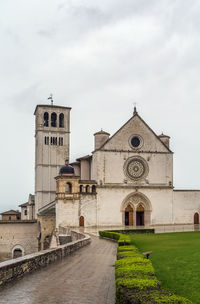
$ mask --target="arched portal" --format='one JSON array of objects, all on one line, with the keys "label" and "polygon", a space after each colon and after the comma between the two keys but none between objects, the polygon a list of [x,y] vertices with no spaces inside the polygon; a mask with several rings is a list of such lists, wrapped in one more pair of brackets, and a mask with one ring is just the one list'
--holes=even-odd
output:
[{"label": "arched portal", "polygon": [[194,216],[194,224],[199,224],[199,213],[195,213]]},{"label": "arched portal", "polygon": [[15,245],[12,249],[12,257],[13,259],[16,258],[20,257],[24,255],[24,248],[20,245]]},{"label": "arched portal", "polygon": [[80,216],[79,221],[79,225],[80,227],[84,227],[84,217],[82,216]]},{"label": "arched portal", "polygon": [[133,226],[133,208],[129,205],[128,205],[125,210],[125,225],[128,226]]},{"label": "arched portal", "polygon": [[13,257],[14,259],[20,257],[22,257],[22,250],[18,248],[19,249],[15,249],[13,252]]},{"label": "arched portal", "polygon": [[129,212],[130,208],[132,208],[133,215],[132,219],[133,217],[132,223],[129,219],[129,223],[128,225],[132,225],[130,223],[135,226],[149,226],[151,223],[151,213],[152,209],[151,204],[149,200],[144,194],[137,191],[137,192],[130,193],[123,201],[120,210],[122,214],[122,224],[126,226],[128,221],[128,214],[125,212]]},{"label": "arched portal", "polygon": [[141,204],[139,205],[138,206],[136,210],[136,226],[144,226],[144,208]]}]

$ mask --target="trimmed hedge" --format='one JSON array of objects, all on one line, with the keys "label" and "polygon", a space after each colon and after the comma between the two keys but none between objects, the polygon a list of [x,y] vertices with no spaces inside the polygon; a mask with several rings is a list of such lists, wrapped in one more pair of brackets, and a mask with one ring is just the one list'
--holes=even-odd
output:
[{"label": "trimmed hedge", "polygon": [[127,229],[125,230],[112,230],[113,232],[125,234],[145,234],[152,233],[150,234],[154,233],[153,234],[155,233],[155,229]]},{"label": "trimmed hedge", "polygon": [[102,237],[109,238],[115,240],[117,240],[120,247],[121,246],[130,245],[131,241],[129,236],[124,234],[119,233],[111,231],[99,231],[99,235]]},{"label": "trimmed hedge", "polygon": [[117,260],[115,264],[116,292],[116,304],[159,304],[192,304],[192,302],[180,296],[174,295],[172,292],[162,289],[160,283],[157,279],[155,275],[154,269],[150,260],[145,258],[138,250],[135,246],[131,245],[129,247],[130,241],[130,237],[121,233],[114,231],[99,231],[100,236],[117,240],[119,245],[117,255]]}]

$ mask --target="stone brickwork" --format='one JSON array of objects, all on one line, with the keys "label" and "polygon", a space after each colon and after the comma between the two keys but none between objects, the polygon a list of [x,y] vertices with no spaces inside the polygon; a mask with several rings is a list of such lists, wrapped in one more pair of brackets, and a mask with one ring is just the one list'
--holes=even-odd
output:
[{"label": "stone brickwork", "polygon": [[[75,241],[58,247],[53,249],[48,249],[41,252],[36,253],[8,261],[0,263],[0,285],[3,285],[8,282],[16,279],[25,275],[26,274],[45,266],[68,255],[82,247],[90,243],[91,241],[90,237],[86,236],[82,239],[83,235],[79,236],[79,234],[77,234],[77,238],[81,237],[82,238]],[[74,231],[73,235],[76,234]]]},{"label": "stone brickwork", "polygon": [[35,221],[15,221],[11,222],[7,221],[0,221],[0,261],[12,258],[12,254],[13,248],[17,248],[18,245],[24,254],[28,254],[39,251],[38,250],[38,241],[37,237],[38,233],[38,229],[37,222]]},{"label": "stone brickwork", "polygon": [[45,242],[49,242],[49,246],[50,245],[50,241],[54,230],[55,230],[55,215],[40,215],[42,216],[38,216],[38,220],[40,229],[41,236],[40,234],[40,248],[41,250],[46,249],[48,248],[48,244],[45,244]]}]

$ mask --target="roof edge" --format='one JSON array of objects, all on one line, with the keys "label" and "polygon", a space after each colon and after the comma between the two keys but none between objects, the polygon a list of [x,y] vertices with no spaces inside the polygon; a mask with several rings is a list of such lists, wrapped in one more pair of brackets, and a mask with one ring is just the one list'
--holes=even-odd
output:
[{"label": "roof edge", "polygon": [[38,108],[39,107],[43,107],[56,108],[67,109],[71,110],[71,107],[59,106],[55,105],[43,104],[38,104],[35,109],[34,114],[35,115]]},{"label": "roof edge", "polygon": [[149,126],[141,117],[138,113],[139,112],[134,112],[133,116],[125,123],[119,128],[121,129],[119,129],[110,137],[109,137],[107,141],[102,144],[99,148],[94,150],[93,152],[101,150],[117,133],[121,131],[124,126],[128,124],[133,118],[137,116],[145,125],[156,137],[167,150],[171,153],[172,153],[174,152],[170,150],[162,141],[159,137]]}]

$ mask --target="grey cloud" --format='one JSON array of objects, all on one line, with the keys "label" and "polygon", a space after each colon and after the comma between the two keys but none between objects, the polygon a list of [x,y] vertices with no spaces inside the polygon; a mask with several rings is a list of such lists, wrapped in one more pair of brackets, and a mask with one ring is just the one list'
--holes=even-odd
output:
[{"label": "grey cloud", "polygon": [[[200,28],[199,19],[200,5],[198,0],[167,0],[163,1],[153,0],[81,0],[65,1],[33,0],[29,1],[21,0],[21,9],[11,15],[10,11],[12,4],[8,1],[0,4],[1,24],[0,72],[1,90],[1,106],[5,117],[10,116],[15,127],[14,137],[20,136],[20,142],[15,139],[15,170],[24,172],[23,178],[27,178],[26,186],[14,191],[7,196],[7,187],[5,182],[0,198],[2,205],[1,210],[16,205],[16,199],[21,202],[27,198],[27,193],[31,192],[33,187],[34,131],[33,111],[37,103],[48,103],[47,98],[49,93],[53,92],[56,104],[72,106],[71,119],[72,132],[71,137],[71,159],[91,152],[93,148],[93,133],[101,128],[113,133],[132,115],[133,102],[137,101],[139,113],[157,133],[165,132],[171,136],[172,147],[175,153],[175,186],[200,188],[198,173],[200,166],[198,160],[200,148],[199,139],[200,88],[198,83],[200,66],[199,56],[200,52],[199,34]],[[8,141],[1,155],[2,159],[8,159],[9,152],[14,150],[12,141]],[[187,163],[196,168],[192,178],[188,168],[186,173],[181,171]],[[7,126],[6,139],[13,136],[13,124]],[[7,165],[2,168],[2,175],[7,180]],[[191,138],[189,148],[186,143],[186,138]],[[26,160],[27,144],[30,159]],[[2,121],[2,129],[6,124],[6,118]],[[194,154],[191,160],[190,151]],[[20,2],[16,0],[16,6]],[[84,126],[80,129],[80,124]]]}]

